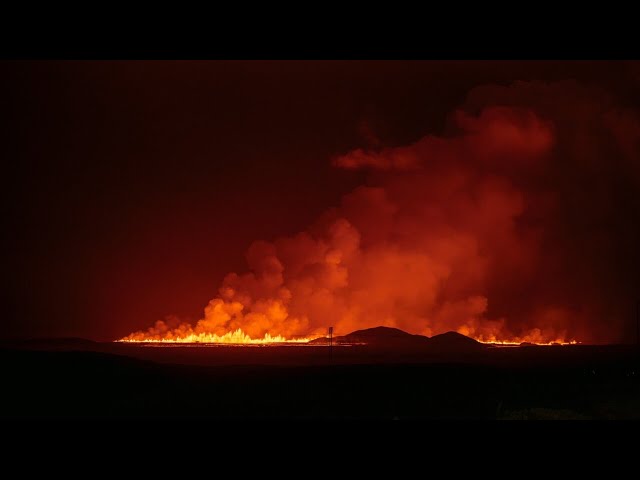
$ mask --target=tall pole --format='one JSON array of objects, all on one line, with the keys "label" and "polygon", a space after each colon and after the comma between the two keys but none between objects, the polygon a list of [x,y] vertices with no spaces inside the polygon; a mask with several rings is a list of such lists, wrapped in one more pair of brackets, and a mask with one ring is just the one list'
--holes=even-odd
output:
[{"label": "tall pole", "polygon": [[640,351],[640,300],[637,300],[636,317],[636,346],[639,351]]},{"label": "tall pole", "polygon": [[332,363],[332,342],[333,326],[329,327],[329,337],[330,355],[330,360]]}]

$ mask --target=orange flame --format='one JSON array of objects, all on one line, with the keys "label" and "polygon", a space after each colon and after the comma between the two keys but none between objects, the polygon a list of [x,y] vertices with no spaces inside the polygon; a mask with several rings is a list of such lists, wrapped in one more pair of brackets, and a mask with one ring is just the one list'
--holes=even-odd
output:
[{"label": "orange flame", "polygon": [[290,343],[307,343],[315,337],[288,339],[280,335],[272,336],[267,332],[262,338],[252,338],[239,329],[220,335],[209,333],[192,333],[182,336],[176,336],[169,333],[164,336],[156,335],[148,335],[141,333],[132,334],[116,341],[118,342],[135,343],[192,343],[215,344],[255,344],[262,345],[267,344]]},{"label": "orange flame", "polygon": [[523,344],[540,345],[574,345],[580,343],[572,338],[567,338],[567,332],[564,330],[558,330],[547,328],[533,328],[520,333],[519,335],[509,332],[505,327],[505,320],[498,321],[471,322],[458,328],[458,332],[484,344],[508,346],[515,346]]},{"label": "orange flame", "polygon": [[518,346],[522,344],[528,344],[545,346],[546,345],[575,345],[579,343],[575,340],[566,341],[563,339],[557,339],[553,341],[542,341],[538,339],[531,338],[530,336],[518,337],[514,337],[506,339],[498,339],[494,336],[488,337],[479,336],[477,337],[470,337],[481,343],[490,345],[513,346]]},{"label": "orange flame", "polygon": [[[237,330],[221,335],[209,333],[191,333],[179,336],[167,332],[164,336],[146,334],[138,332],[115,341],[123,343],[179,343],[190,344],[194,343],[207,344],[252,345],[297,344],[304,344],[318,337],[317,336],[289,338],[279,335],[272,336],[268,332],[261,338],[252,338],[239,328]],[[560,338],[553,341],[543,341],[531,335],[498,339],[495,335],[469,337],[483,344],[503,346],[518,346],[524,343],[543,346],[560,345],[575,345],[579,343],[574,340],[566,341]]]}]

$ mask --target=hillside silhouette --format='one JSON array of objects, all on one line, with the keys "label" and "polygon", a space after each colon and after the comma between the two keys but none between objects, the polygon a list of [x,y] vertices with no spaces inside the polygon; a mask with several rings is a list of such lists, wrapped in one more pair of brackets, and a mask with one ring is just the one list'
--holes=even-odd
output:
[{"label": "hillside silhouette", "polygon": [[[457,332],[448,332],[430,337],[412,334],[396,328],[380,326],[372,328],[354,331],[346,335],[333,337],[333,345],[365,345],[370,347],[391,349],[398,348],[424,349],[425,351],[444,352],[478,351],[486,346]],[[329,343],[329,339],[325,336],[309,342],[311,344],[324,345]]]}]

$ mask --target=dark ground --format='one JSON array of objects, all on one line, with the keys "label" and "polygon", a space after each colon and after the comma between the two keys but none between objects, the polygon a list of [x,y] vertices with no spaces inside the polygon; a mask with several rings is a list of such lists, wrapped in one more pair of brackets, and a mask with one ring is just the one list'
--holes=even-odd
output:
[{"label": "dark ground", "polygon": [[105,344],[69,340],[58,342],[7,344],[0,348],[2,387],[0,414],[1,418],[86,417],[244,418],[523,419],[640,419],[640,374],[637,350],[624,346],[572,346],[493,348],[473,352],[431,353],[378,349],[362,346],[334,348],[332,359],[326,346],[246,347],[151,347],[123,344]]}]

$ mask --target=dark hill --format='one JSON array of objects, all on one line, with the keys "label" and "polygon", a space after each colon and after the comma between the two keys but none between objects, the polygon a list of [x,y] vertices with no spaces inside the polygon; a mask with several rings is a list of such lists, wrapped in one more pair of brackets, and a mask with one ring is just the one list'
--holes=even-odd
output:
[{"label": "dark hill", "polygon": [[[431,337],[411,334],[396,328],[380,326],[368,329],[358,330],[343,336],[334,337],[332,342],[336,345],[345,344],[365,344],[372,347],[398,349],[417,348],[426,352],[459,352],[474,351],[482,349],[484,345],[470,338],[455,332],[449,332]],[[328,338],[324,337],[311,341],[312,344],[328,344]]]},{"label": "dark hill", "polygon": [[441,352],[441,351],[452,352],[471,351],[483,349],[485,346],[479,342],[462,334],[451,331],[434,336],[429,339],[429,350]]},{"label": "dark hill", "polygon": [[348,336],[378,337],[408,337],[415,336],[404,331],[397,328],[383,326],[373,327],[373,328],[358,330],[350,333]]},{"label": "dark hill", "polygon": [[[410,334],[397,328],[380,326],[374,328],[359,330],[355,331],[343,336],[337,336],[333,338],[333,343],[337,345],[340,344],[363,344],[380,347],[389,346],[411,346],[418,345],[422,346],[426,345],[429,341],[428,337]],[[322,337],[309,342],[315,344],[328,344],[328,337]]]},{"label": "dark hill", "polygon": [[[424,336],[411,334],[396,328],[380,326],[368,329],[358,330],[343,336],[338,336],[333,338],[333,343],[337,345],[342,344],[365,344],[369,346],[380,347],[415,347],[413,346],[425,347],[429,342],[429,338]],[[328,344],[328,338],[323,337],[314,340],[309,343],[318,344]]]},{"label": "dark hill", "polygon": [[353,332],[343,337],[348,343],[365,343],[369,344],[382,343],[416,343],[425,344],[429,341],[428,337],[410,334],[399,329],[395,328],[381,326],[374,328],[359,330]]}]

